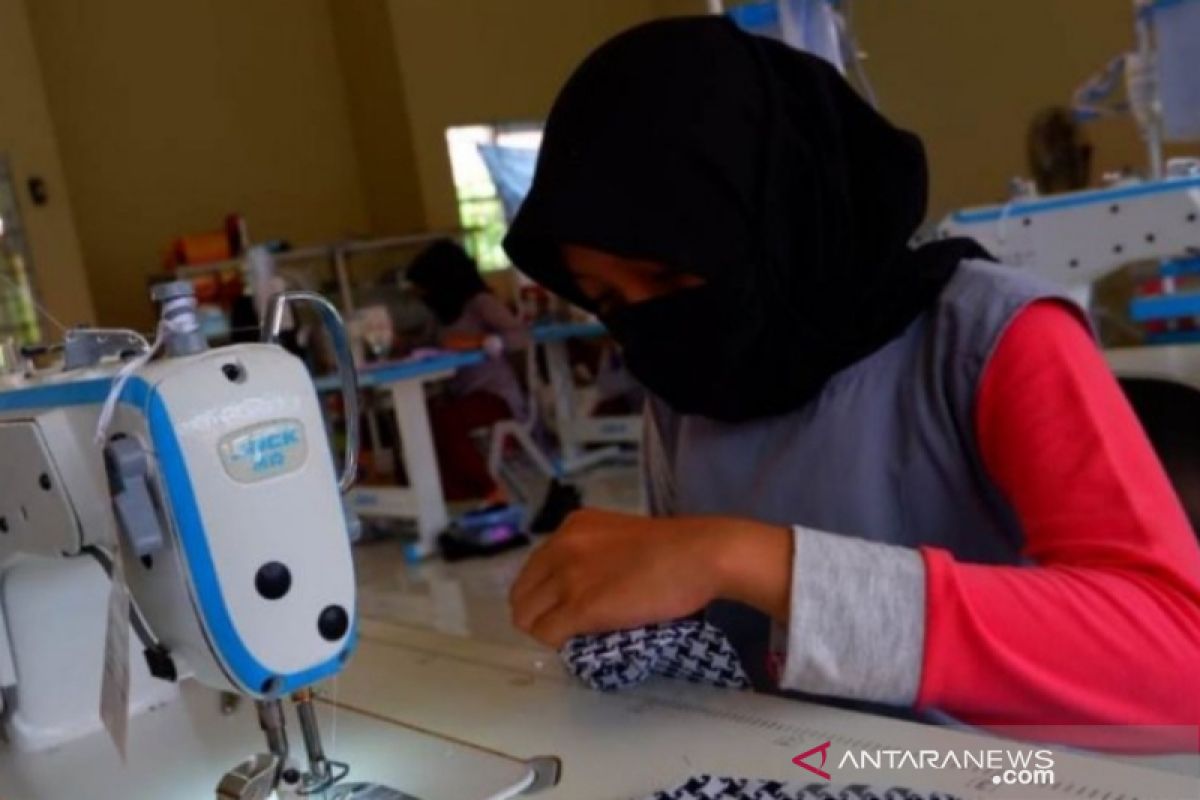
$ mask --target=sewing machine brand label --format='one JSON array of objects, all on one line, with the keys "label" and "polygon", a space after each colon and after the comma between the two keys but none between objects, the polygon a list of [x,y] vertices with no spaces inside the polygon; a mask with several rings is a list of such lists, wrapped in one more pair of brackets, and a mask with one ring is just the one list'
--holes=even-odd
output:
[{"label": "sewing machine brand label", "polygon": [[299,420],[286,419],[263,423],[238,430],[223,437],[219,445],[220,456],[226,471],[234,480],[244,483],[250,483],[293,472],[303,464],[307,456],[307,447],[303,425]]}]

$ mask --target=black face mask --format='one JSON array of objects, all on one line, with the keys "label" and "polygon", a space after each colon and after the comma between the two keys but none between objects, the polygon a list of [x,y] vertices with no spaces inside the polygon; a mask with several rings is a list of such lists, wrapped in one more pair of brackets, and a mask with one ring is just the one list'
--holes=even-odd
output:
[{"label": "black face mask", "polygon": [[630,305],[604,316],[604,322],[622,348],[626,365],[640,382],[678,413],[700,415],[728,423],[782,413],[797,407],[811,392],[809,376],[796,371],[794,348],[783,331],[773,331],[760,317],[738,308],[726,292],[708,285],[674,292],[669,295]]}]

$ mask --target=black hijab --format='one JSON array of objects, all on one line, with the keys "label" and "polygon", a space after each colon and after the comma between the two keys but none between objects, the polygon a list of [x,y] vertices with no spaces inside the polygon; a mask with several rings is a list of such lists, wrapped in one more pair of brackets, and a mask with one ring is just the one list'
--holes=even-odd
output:
[{"label": "black hijab", "polygon": [[655,21],[616,36],[588,57],[563,87],[548,118],[533,185],[503,244],[514,262],[526,274],[586,309],[594,310],[563,265],[558,246],[569,242],[622,256],[653,260],[704,278],[707,284],[627,307],[605,318],[636,377],[678,411],[732,421],[781,413],[811,400],[830,376],[873,352],[903,331],[933,301],[963,258],[987,256],[970,240],[943,240],[912,250],[907,243],[926,213],[927,175],[923,147],[917,137],[892,125],[865,102],[827,62],[777,42],[746,34],[721,16]]},{"label": "black hijab", "polygon": [[460,245],[450,239],[442,239],[431,244],[414,259],[406,273],[408,280],[424,291],[423,300],[443,325],[453,324],[461,315],[466,304],[473,296],[489,290],[480,274],[476,263]]}]

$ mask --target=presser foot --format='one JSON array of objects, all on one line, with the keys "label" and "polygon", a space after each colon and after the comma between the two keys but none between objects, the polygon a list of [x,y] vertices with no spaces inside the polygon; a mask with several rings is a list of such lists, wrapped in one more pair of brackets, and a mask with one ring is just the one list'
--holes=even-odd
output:
[{"label": "presser foot", "polygon": [[326,792],[345,778],[350,772],[349,765],[343,762],[331,760],[325,760],[320,771],[310,771],[303,775],[297,788],[293,790],[296,794],[302,797],[321,794]]},{"label": "presser foot", "polygon": [[281,760],[276,755],[264,753],[254,755],[240,763],[226,773],[220,780],[216,789],[217,800],[267,800],[275,789]]}]

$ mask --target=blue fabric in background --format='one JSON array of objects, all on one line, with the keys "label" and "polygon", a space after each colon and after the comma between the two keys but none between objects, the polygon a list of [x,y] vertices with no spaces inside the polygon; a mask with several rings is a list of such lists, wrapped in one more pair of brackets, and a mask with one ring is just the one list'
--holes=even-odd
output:
[{"label": "blue fabric in background", "polygon": [[1196,81],[1197,63],[1200,59],[1200,0],[1158,0],[1151,4],[1158,52],[1156,61],[1157,77],[1162,107],[1163,132],[1167,141],[1186,141],[1200,138],[1200,82]]},{"label": "blue fabric in background", "polygon": [[495,185],[504,210],[506,222],[511,222],[529,190],[532,183],[538,151],[531,148],[519,148],[496,145],[480,144],[478,150]]},{"label": "blue fabric in background", "polygon": [[761,0],[735,6],[725,12],[739,27],[747,32],[780,40],[794,48],[820,56],[844,73],[846,60],[839,30],[841,24],[837,0]]}]

